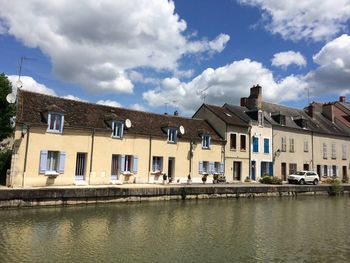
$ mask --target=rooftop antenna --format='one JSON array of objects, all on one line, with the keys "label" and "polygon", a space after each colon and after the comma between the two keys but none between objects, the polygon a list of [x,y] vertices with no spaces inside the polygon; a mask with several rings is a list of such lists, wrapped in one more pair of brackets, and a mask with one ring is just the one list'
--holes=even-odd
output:
[{"label": "rooftop antenna", "polygon": [[168,105],[170,104],[174,104],[174,105],[179,101],[175,100],[171,100],[173,101],[168,101],[164,102],[164,104],[166,108],[165,114],[166,113],[168,113]]},{"label": "rooftop antenna", "polygon": [[208,97],[208,93],[207,90],[212,86],[209,86],[201,90],[197,90],[197,95],[201,95],[200,96],[203,101],[204,104],[206,100],[207,95]]},{"label": "rooftop antenna", "polygon": [[306,89],[307,93],[308,106],[310,103],[310,94],[309,87],[304,88]]},{"label": "rooftop antenna", "polygon": [[34,58],[31,58],[23,56],[20,58],[19,65],[18,80],[17,79],[16,86],[18,88],[22,88],[23,85],[21,79],[20,79],[22,74],[23,62],[26,60],[34,60]]}]

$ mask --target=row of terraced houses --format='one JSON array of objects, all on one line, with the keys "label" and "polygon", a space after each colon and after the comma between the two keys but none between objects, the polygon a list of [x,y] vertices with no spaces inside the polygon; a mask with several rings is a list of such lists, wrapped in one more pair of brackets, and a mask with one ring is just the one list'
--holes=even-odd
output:
[{"label": "row of terraced houses", "polygon": [[56,185],[96,185],[130,183],[159,183],[163,181],[163,174],[171,183],[185,183],[190,177],[193,182],[202,182],[202,176],[208,177],[207,182],[212,182],[213,175],[224,174],[228,182],[251,180],[256,182],[263,176],[275,176],[286,180],[287,176],[298,170],[315,170],[321,178],[334,177],[347,181],[350,165],[350,105],[343,96],[337,102],[325,103],[312,103],[304,109],[296,109],[262,101],[262,88],[258,85],[251,88],[249,97],[240,99],[240,106],[227,104],[220,106],[203,104],[190,119],[176,115],[156,114],[71,100],[20,90],[17,95],[17,111],[11,171],[7,179],[7,185],[15,187]]}]

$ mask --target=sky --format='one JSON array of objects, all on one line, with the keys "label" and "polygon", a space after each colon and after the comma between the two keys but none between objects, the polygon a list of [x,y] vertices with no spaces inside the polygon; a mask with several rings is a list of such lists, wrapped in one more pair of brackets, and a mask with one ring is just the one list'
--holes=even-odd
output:
[{"label": "sky", "polygon": [[[341,96],[350,94],[350,0],[299,0],[267,0],[117,0],[52,1],[40,0],[0,0],[0,72],[4,72],[13,84],[18,80],[20,60],[22,56],[21,80],[25,89],[65,98],[159,113],[178,111],[183,116],[191,116],[203,102],[218,105],[226,103],[239,104],[240,97],[249,96],[249,89],[257,84],[263,87],[263,100],[293,107],[303,108],[311,101],[335,101]],[[12,92],[16,92],[15,84]]]}]

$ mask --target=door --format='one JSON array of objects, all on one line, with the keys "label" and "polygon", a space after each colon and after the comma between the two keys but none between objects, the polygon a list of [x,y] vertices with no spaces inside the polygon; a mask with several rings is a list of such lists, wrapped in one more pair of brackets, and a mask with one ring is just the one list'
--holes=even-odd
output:
[{"label": "door", "polygon": [[348,181],[347,170],[347,166],[342,166],[342,176],[343,182],[347,182]]},{"label": "door", "polygon": [[317,165],[317,173],[319,177],[320,179],[321,177],[321,165]]},{"label": "door", "polygon": [[286,181],[287,179],[287,167],[286,163],[281,163],[281,173],[283,181]]},{"label": "door", "polygon": [[256,179],[256,161],[252,161],[251,164],[251,171],[252,175],[251,173],[252,178],[251,179],[255,181]]},{"label": "door", "polygon": [[240,182],[241,178],[241,162],[233,162],[233,179],[235,180],[239,180]]},{"label": "door", "polygon": [[171,183],[175,178],[174,174],[175,158],[173,157],[169,157],[168,160],[168,178]]},{"label": "door", "polygon": [[309,164],[304,164],[303,167],[304,172],[305,171],[309,171]]},{"label": "door", "polygon": [[85,180],[86,168],[86,158],[87,154],[85,153],[77,153],[76,162],[75,176],[75,180]]}]

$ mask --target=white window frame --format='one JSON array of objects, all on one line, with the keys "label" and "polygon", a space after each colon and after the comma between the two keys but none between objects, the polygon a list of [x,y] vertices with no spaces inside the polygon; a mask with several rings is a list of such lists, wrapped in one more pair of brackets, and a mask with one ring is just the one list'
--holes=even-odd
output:
[{"label": "white window frame", "polygon": [[328,156],[327,151],[327,145],[324,141],[323,146],[323,159],[327,159],[328,158],[327,154]]},{"label": "white window frame", "polygon": [[289,144],[290,142],[289,148],[289,152],[294,153],[295,151],[294,138],[289,138]]},{"label": "white window frame", "polygon": [[264,120],[263,111],[262,110],[258,110],[258,124],[259,126],[263,126],[264,124]]},{"label": "white window frame", "polygon": [[153,156],[152,161],[152,172],[162,172],[163,170],[163,157],[161,156]]},{"label": "white window frame", "polygon": [[[263,152],[266,156],[266,154],[270,154],[271,152],[271,141],[269,137],[264,137],[263,140]],[[265,153],[265,139],[269,140],[268,141],[268,151],[269,152]]]},{"label": "white window frame", "polygon": [[309,152],[309,145],[308,140],[304,140],[304,152]]},{"label": "white window frame", "polygon": [[209,165],[209,161],[203,161],[203,170],[202,174],[209,174],[210,173],[209,168],[210,168]]},{"label": "white window frame", "polygon": [[[48,112],[48,125],[47,130],[48,132],[57,133],[61,133],[63,132],[64,122],[64,115],[62,113],[52,112]],[[57,124],[57,120],[56,116],[60,118],[60,124],[59,129],[57,129],[55,128]],[[55,117],[54,120],[53,121],[53,127],[52,129],[50,128],[53,117]]]},{"label": "white window frame", "polygon": [[210,135],[206,134],[202,135],[202,148],[205,149],[210,149],[211,138]]},{"label": "white window frame", "polygon": [[287,140],[285,136],[281,137],[281,150],[282,152],[286,152],[287,150]]},{"label": "white window frame", "polygon": [[[57,173],[59,172],[59,157],[60,153],[57,151],[48,151],[47,154],[46,170],[45,173],[50,173],[48,174]],[[54,166],[54,159],[56,159],[55,162],[56,162]]]},{"label": "white window frame", "polygon": [[343,144],[342,147],[342,160],[346,160],[347,158],[347,157],[346,154],[347,156],[346,151],[346,144]]},{"label": "white window frame", "polygon": [[[230,146],[229,146],[231,151],[237,151],[237,147],[238,143],[237,144],[238,140],[238,133],[230,133]],[[230,147],[232,146],[232,136],[235,135],[235,139],[236,137],[235,142],[236,147],[234,148]]]},{"label": "white window frame", "polygon": [[120,121],[113,121],[112,124],[112,138],[119,138],[119,139],[123,138],[123,135],[124,123]]},{"label": "white window frame", "polygon": [[177,129],[175,128],[168,128],[167,135],[167,139],[168,143],[173,143],[174,145],[177,141]]},{"label": "white window frame", "polygon": [[[124,164],[122,164],[124,167],[124,173],[132,173],[133,168],[134,156],[132,155],[125,155],[124,158]],[[131,169],[126,169],[129,168]]]},{"label": "white window frame", "polygon": [[[244,151],[243,152],[247,151],[247,135],[245,134],[239,134],[239,136],[240,142],[239,140],[240,147],[240,151]],[[242,149],[242,136],[244,136],[245,145],[245,149]]]}]

